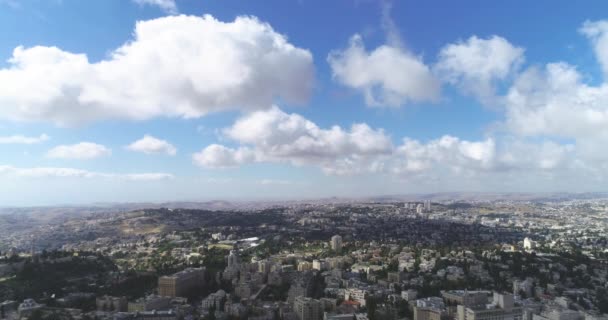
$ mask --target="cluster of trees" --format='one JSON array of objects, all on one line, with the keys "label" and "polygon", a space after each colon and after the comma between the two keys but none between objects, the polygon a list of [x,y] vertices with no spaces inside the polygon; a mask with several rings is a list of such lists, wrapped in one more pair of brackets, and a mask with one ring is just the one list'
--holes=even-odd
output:
[{"label": "cluster of trees", "polygon": [[409,305],[407,301],[401,300],[393,302],[387,302],[379,301],[376,297],[372,296],[368,296],[366,299],[366,305],[365,310],[369,319],[371,320],[394,319],[396,315],[400,318],[408,317],[406,318],[413,318],[413,312]]},{"label": "cluster of trees", "polygon": [[290,284],[285,282],[280,285],[271,285],[267,286],[267,288],[264,293],[264,297],[267,298],[272,301],[280,300],[281,301],[286,301],[288,297],[288,293],[290,286]]},{"label": "cluster of trees", "polygon": [[140,297],[146,293],[152,293],[157,286],[158,280],[157,275],[149,273],[139,273],[134,271],[130,271],[125,274],[125,279],[121,281],[113,283],[108,289],[103,291],[102,293],[119,297],[124,296],[130,299],[134,299]]},{"label": "cluster of trees", "polygon": [[[26,259],[22,268],[16,273],[14,277],[0,283],[0,300],[5,300],[10,299],[19,301],[28,298],[38,298],[47,295],[55,294],[60,295],[64,293],[62,288],[70,288],[70,290],[88,291],[95,290],[96,286],[92,288],[87,288],[87,286],[93,279],[98,284],[102,284],[106,279],[108,273],[117,270],[117,268],[112,261],[101,255],[90,253],[82,253],[78,256],[73,256],[70,260],[53,261],[42,259]],[[63,257],[70,256],[66,253],[52,253],[46,253],[48,259],[52,257]]]}]

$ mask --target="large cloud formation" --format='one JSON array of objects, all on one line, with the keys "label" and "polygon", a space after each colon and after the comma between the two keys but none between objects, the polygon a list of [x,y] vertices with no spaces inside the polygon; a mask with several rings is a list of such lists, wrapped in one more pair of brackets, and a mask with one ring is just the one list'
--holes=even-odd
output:
[{"label": "large cloud formation", "polygon": [[[597,84],[588,84],[577,67],[564,62],[553,62],[540,66],[532,66],[521,72],[513,82],[504,98],[505,118],[504,124],[507,131],[520,136],[529,137],[552,137],[563,140],[571,141],[576,151],[578,162],[584,163],[584,167],[600,173],[608,167],[608,155],[604,147],[608,142],[608,84],[605,79]],[[608,74],[608,21],[584,22],[580,30],[591,42],[597,59],[605,74]]]},{"label": "large cloud formation", "polygon": [[269,110],[253,112],[239,119],[230,127],[224,130],[225,136],[244,145],[235,149],[215,144],[207,147],[193,156],[195,163],[208,167],[230,167],[252,162],[286,162],[296,165],[318,165],[326,172],[339,174],[344,172],[349,164],[354,163],[361,164],[384,154],[390,153],[392,146],[390,139],[382,130],[375,130],[364,124],[354,124],[348,131],[336,125],[328,129],[323,129],[307,119],[297,114],[288,114],[275,107]]},{"label": "large cloud formation", "polygon": [[134,32],[134,38],[112,52],[107,59],[97,62],[90,62],[86,55],[68,52],[55,47],[38,46],[29,48],[17,47],[8,61],[10,66],[0,70],[0,118],[12,120],[32,120],[49,121],[61,125],[72,125],[100,119],[115,118],[141,120],[161,116],[190,118],[202,116],[210,112],[229,110],[251,110],[269,108],[277,97],[286,102],[302,103],[306,101],[313,85],[314,70],[312,54],[307,50],[295,47],[287,41],[286,37],[274,31],[271,26],[253,17],[238,17],[232,22],[221,22],[209,15],[202,17],[179,15],[138,22]]},{"label": "large cloud formation", "polygon": [[[335,79],[342,84],[362,91],[369,106],[399,106],[411,101],[435,100],[439,93],[439,79],[486,103],[497,104],[504,112],[504,120],[498,125],[506,131],[490,134],[486,138],[471,141],[448,135],[425,141],[404,137],[400,145],[393,145],[392,140],[382,129],[373,128],[364,123],[355,123],[348,130],[338,126],[324,128],[297,114],[289,114],[276,107],[244,115],[223,131],[223,136],[236,145],[211,144],[192,156],[197,165],[209,168],[225,168],[260,162],[287,163],[299,166],[315,166],[332,175],[373,174],[387,174],[399,177],[451,177],[462,176],[493,177],[525,174],[529,177],[587,171],[595,166],[583,158],[578,144],[555,142],[562,137],[557,134],[566,124],[558,121],[552,131],[544,122],[544,117],[559,118],[559,113],[545,111],[549,100],[553,105],[563,101],[563,107],[570,109],[578,103],[586,104],[593,100],[575,93],[583,87],[577,74],[570,74],[558,64],[548,66],[552,79],[543,79],[534,68],[521,72],[525,50],[498,36],[483,38],[473,36],[466,40],[445,45],[439,52],[437,61],[431,69],[394,41],[367,53],[360,36],[354,36],[348,49],[334,51],[327,57]],[[543,121],[535,120],[534,109],[541,109]],[[578,120],[581,116],[572,114],[564,118]],[[507,89],[504,95],[496,91],[499,86]],[[596,119],[597,114],[582,116]],[[596,134],[601,128],[591,128]],[[576,136],[574,131],[566,137]]]},{"label": "large cloud formation", "polygon": [[[192,155],[193,163],[208,168],[226,168],[265,162],[317,167],[327,174],[340,175],[380,173],[400,177],[448,178],[459,183],[458,177],[484,176],[484,183],[503,183],[498,177],[512,177],[517,181],[545,176],[574,177],[574,181],[585,174],[601,180],[608,168],[608,155],[603,148],[608,142],[608,82],[590,84],[575,66],[560,61],[525,67],[524,49],[499,36],[480,38],[476,36],[442,46],[432,67],[395,41],[367,50],[360,36],[354,36],[346,48],[332,51],[327,58],[334,78],[338,83],[361,92],[369,106],[401,106],[411,102],[434,101],[440,98],[440,83],[453,86],[483,103],[496,105],[501,117],[493,128],[500,128],[479,139],[464,139],[448,134],[423,140],[409,137],[391,137],[382,129],[360,123],[344,126],[323,127],[300,115],[271,107],[276,100],[301,102],[307,99],[313,85],[313,65],[311,52],[294,46],[269,26],[252,17],[240,17],[228,24],[210,17],[173,16],[138,23],[132,41],[115,50],[103,61],[91,63],[85,55],[70,53],[54,47],[16,48],[6,69],[0,69],[0,118],[15,120],[44,120],[64,125],[109,118],[141,120],[159,116],[193,118],[211,112],[237,109],[244,111],[234,123],[221,132],[226,142],[211,144]],[[605,77],[608,73],[608,21],[585,22],[579,31],[589,39]],[[131,149],[144,152],[174,154],[173,147],[161,139],[145,138],[131,145]],[[22,175],[45,173],[87,176],[87,172],[45,168],[23,169],[0,166],[0,172]],[[14,136],[3,140],[13,143],[38,140]]]},{"label": "large cloud formation", "polygon": [[382,129],[375,129],[363,123],[353,124],[348,131],[338,126],[325,129],[297,114],[288,114],[275,107],[269,110],[253,112],[240,118],[231,126],[223,130],[225,137],[237,143],[236,147],[214,144],[210,145],[193,155],[193,161],[200,166],[210,168],[226,168],[260,162],[288,163],[298,166],[317,166],[329,175],[347,175],[373,173],[395,174],[399,176],[411,176],[425,173],[466,174],[563,169],[574,167],[573,147],[569,145],[560,145],[549,140],[534,142],[514,138],[498,140],[492,137],[476,141],[470,141],[447,135],[426,142],[404,137],[402,144],[396,146],[392,144],[391,139]]}]

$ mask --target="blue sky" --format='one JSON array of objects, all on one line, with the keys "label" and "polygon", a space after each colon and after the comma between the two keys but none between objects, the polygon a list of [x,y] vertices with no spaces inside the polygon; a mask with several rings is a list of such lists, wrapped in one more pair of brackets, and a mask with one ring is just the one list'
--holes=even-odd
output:
[{"label": "blue sky", "polygon": [[573,2],[401,1],[208,1],[136,0],[78,1],[0,0],[0,183],[0,206],[76,203],[230,199],[286,199],[459,191],[604,191],[608,156],[603,147],[608,140],[608,35],[607,4],[598,0],[581,5]]}]

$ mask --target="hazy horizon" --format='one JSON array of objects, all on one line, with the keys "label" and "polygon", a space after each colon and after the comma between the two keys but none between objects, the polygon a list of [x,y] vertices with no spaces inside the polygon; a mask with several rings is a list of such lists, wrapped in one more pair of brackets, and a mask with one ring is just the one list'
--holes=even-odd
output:
[{"label": "hazy horizon", "polygon": [[568,198],[574,200],[608,199],[608,192],[568,192],[564,191],[542,192],[508,192],[456,191],[448,192],[424,193],[384,194],[372,195],[346,196],[293,197],[239,198],[211,198],[146,201],[109,201],[48,203],[30,204],[0,205],[0,209],[57,208],[84,208],[88,207],[95,208],[130,207],[145,208],[160,207],[167,205],[173,208],[183,208],[185,204],[202,205],[224,204],[231,205],[242,205],[246,206],[260,204],[314,203],[333,202],[337,203],[360,202],[421,202],[425,200],[430,200],[445,203],[453,202],[484,201],[552,201]]},{"label": "hazy horizon", "polygon": [[279,1],[263,2],[147,0],[71,1],[0,0],[0,29],[9,31],[0,40],[0,202],[4,207],[105,202],[156,202],[219,199],[290,199],[336,197],[360,197],[391,194],[457,192],[601,192],[607,189],[608,89],[605,80],[608,73],[608,3],[566,3],[547,11],[547,2],[523,3],[345,1],[328,3],[316,1]]}]

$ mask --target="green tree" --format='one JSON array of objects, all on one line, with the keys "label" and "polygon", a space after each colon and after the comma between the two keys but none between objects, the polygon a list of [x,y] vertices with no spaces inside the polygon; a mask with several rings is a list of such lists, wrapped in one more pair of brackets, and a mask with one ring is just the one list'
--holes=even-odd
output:
[{"label": "green tree", "polygon": [[408,302],[404,300],[400,300],[398,303],[398,315],[401,317],[407,317],[411,318],[413,317],[413,313],[410,309]]},{"label": "green tree", "polygon": [[377,307],[377,303],[376,299],[372,296],[368,296],[365,298],[366,302],[367,314],[369,319],[371,320],[375,320],[375,315]]}]

